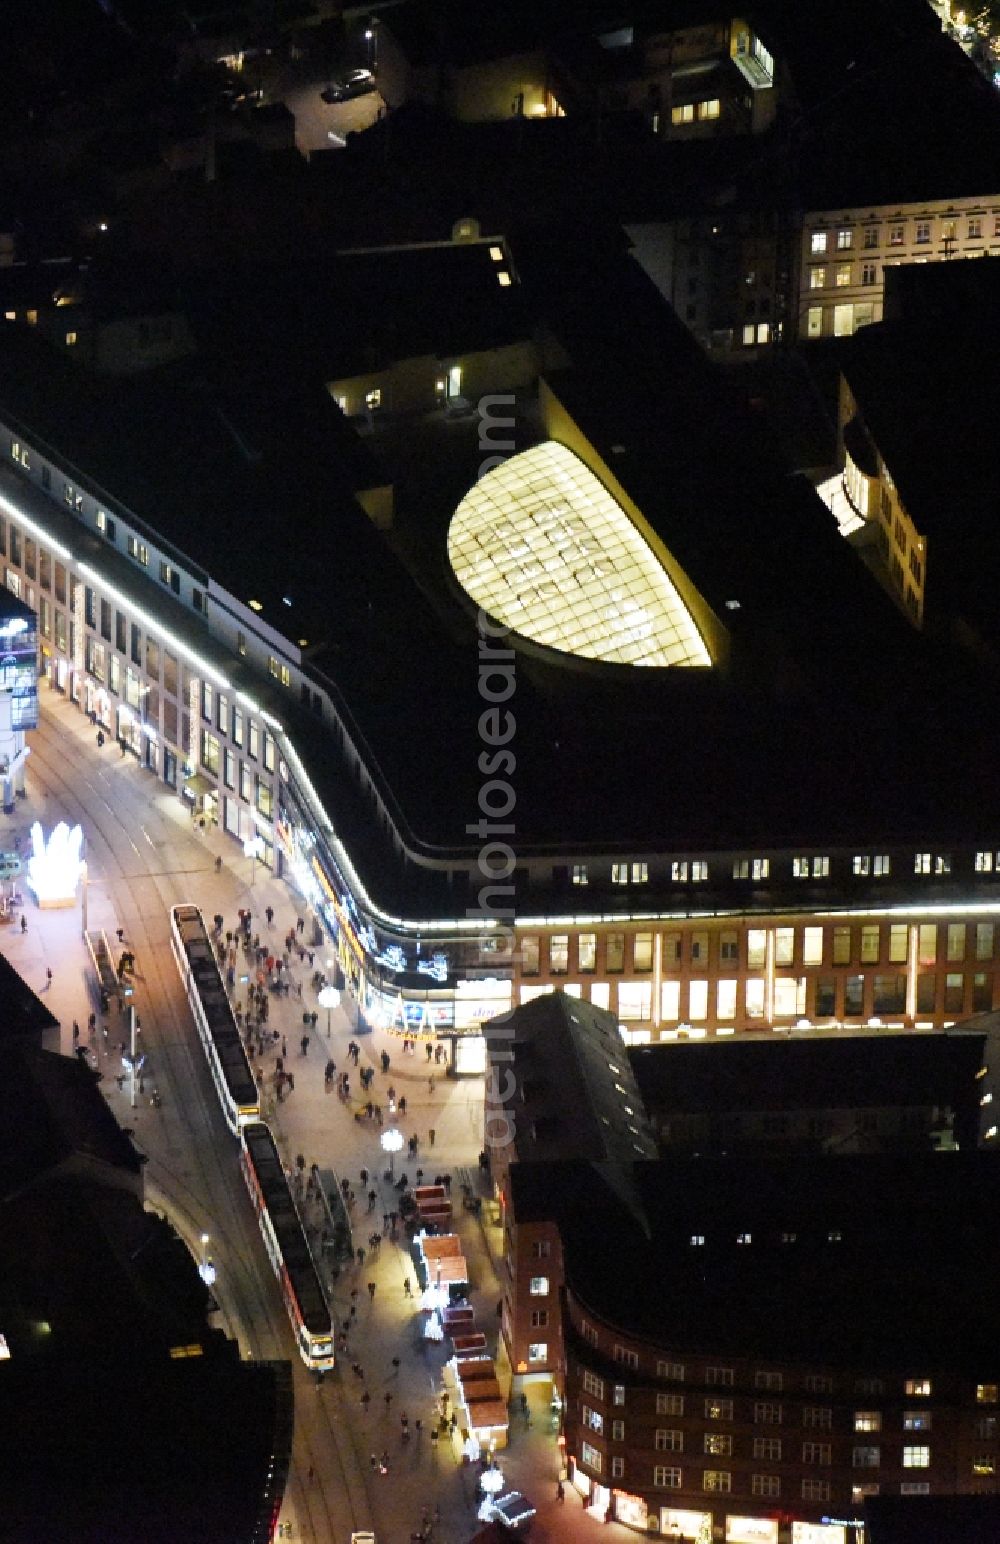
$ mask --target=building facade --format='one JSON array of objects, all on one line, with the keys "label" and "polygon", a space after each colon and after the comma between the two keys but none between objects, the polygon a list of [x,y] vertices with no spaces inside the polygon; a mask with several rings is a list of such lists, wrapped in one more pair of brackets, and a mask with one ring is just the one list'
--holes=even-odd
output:
[{"label": "building facade", "polygon": [[883,317],[885,267],[905,263],[942,261],[1000,254],[1000,195],[989,194],[983,197],[929,200],[925,202],[809,212],[803,220],[799,265],[797,336],[804,340],[848,336]]},{"label": "building facade", "polygon": [[570,1289],[566,1291],[565,1434],[570,1476],[593,1514],[688,1542],[724,1539],[730,1544],[858,1544],[864,1498],[882,1493],[907,1496],[995,1491],[998,1461],[998,1384],[954,1376],[929,1376],[922,1366],[904,1375],[882,1368],[738,1358],[678,1342],[652,1343],[598,1318]]}]

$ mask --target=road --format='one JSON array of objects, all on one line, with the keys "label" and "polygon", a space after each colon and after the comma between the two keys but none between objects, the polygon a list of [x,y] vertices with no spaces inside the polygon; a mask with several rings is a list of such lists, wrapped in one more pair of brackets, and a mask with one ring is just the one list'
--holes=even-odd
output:
[{"label": "road", "polygon": [[[383,1245],[376,1257],[344,1274],[333,1286],[337,1318],[352,1324],[349,1353],[319,1387],[300,1361],[239,1170],[236,1144],[223,1121],[169,946],[168,907],[184,899],[230,918],[247,904],[262,925],[264,904],[275,906],[275,935],[280,936],[297,920],[291,895],[223,836],[198,834],[178,798],[110,741],[99,751],[90,722],[70,702],[42,687],[42,725],[30,738],[28,797],[4,823],[3,846],[9,850],[37,816],[48,830],[59,818],[82,823],[87,840],[89,925],[123,930],[138,963],[135,1004],[141,1018],[143,1047],[163,1103],[155,1110],[145,1096],[134,1111],[113,1078],[122,1069],[115,1031],[97,1048],[108,1102],[147,1156],[147,1201],[169,1217],[197,1257],[199,1235],[207,1231],[218,1274],[215,1291],[224,1324],[249,1357],[286,1359],[294,1367],[296,1423],[292,1476],[282,1517],[292,1522],[295,1538],[348,1541],[352,1530],[374,1526],[379,1544],[391,1544],[420,1526],[422,1509],[440,1508],[442,1536],[457,1541],[473,1532],[473,1472],[457,1464],[447,1444],[430,1444],[429,1431],[447,1348],[421,1339],[422,1317],[402,1288],[413,1272],[404,1242]],[[296,1089],[273,1113],[273,1123],[286,1163],[297,1153],[349,1177],[360,1193],[359,1168],[378,1174],[381,1156],[374,1133],[324,1087],[323,1062],[332,1053],[343,1068],[350,1027],[343,1009],[334,1010],[329,1044],[321,1022],[308,1057],[299,1050],[303,1003],[295,998],[276,1006],[271,1021],[288,1036]],[[36,990],[52,964],[54,980],[45,997],[63,1024],[63,1052],[70,1055],[72,1019],[85,1023],[90,1011],[80,909],[41,913],[28,901],[29,932],[6,929],[2,948]],[[435,1130],[434,1163],[455,1172],[479,1151],[482,1085],[434,1081],[415,1057],[399,1065],[399,1040],[385,1037],[394,1065],[375,1085],[394,1083],[410,1097],[406,1132]],[[483,1320],[496,1313],[497,1285],[486,1256],[476,1275]],[[387,1186],[372,1217],[354,1218],[362,1245],[392,1204]],[[403,1411],[425,1423],[422,1436],[402,1444],[398,1417]],[[350,1364],[364,1364],[371,1409],[363,1408]],[[390,1475],[372,1471],[371,1454],[390,1453]],[[377,1059],[377,1046],[368,1045],[363,1060]]]}]

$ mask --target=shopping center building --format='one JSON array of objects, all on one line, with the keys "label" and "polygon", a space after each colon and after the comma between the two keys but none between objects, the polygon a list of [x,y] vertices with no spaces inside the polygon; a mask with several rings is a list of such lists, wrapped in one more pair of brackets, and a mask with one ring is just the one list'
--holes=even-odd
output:
[{"label": "shopping center building", "polygon": [[[555,986],[616,1014],[630,1042],[845,1024],[936,1028],[997,1003],[1000,842],[992,815],[989,680],[976,661],[915,634],[839,536],[826,508],[801,480],[779,474],[694,344],[629,260],[613,281],[640,322],[628,345],[632,373],[609,394],[601,372],[551,368],[534,391],[435,409],[384,429],[428,446],[424,484],[382,471],[379,432],[360,438],[326,390],[213,375],[195,359],[126,379],[87,372],[22,326],[5,328],[0,355],[1,534],[4,582],[37,616],[44,677],[202,818],[296,884],[322,917],[368,1016],[391,1027],[452,1036],[455,1071],[482,1068],[482,1021]],[[561,359],[581,357],[597,307],[559,317]],[[518,265],[537,308],[550,300],[526,252]],[[468,284],[498,285],[486,245]]]}]

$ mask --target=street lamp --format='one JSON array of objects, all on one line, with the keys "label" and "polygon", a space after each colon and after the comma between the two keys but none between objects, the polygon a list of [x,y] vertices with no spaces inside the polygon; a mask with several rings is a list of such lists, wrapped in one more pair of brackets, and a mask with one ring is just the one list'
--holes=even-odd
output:
[{"label": "street lamp", "polygon": [[260,835],[255,835],[244,840],[243,847],[245,856],[253,860],[251,875],[251,885],[254,885],[257,862],[264,853],[264,841]]},{"label": "street lamp", "polygon": [[319,992],[317,999],[319,1006],[327,1010],[327,1033],[329,1039],[331,1035],[331,1011],[340,1005],[341,997],[340,991],[332,985],[324,985]]},{"label": "street lamp", "polygon": [[403,1148],[403,1135],[398,1129],[385,1129],[380,1136],[380,1143],[383,1151],[389,1155],[389,1175],[390,1179],[394,1178],[394,1155]]},{"label": "street lamp", "polygon": [[216,1279],[216,1269],[213,1262],[207,1252],[207,1248],[210,1238],[208,1233],[203,1232],[200,1236],[201,1256],[198,1267],[198,1273],[207,1286],[212,1286]]}]

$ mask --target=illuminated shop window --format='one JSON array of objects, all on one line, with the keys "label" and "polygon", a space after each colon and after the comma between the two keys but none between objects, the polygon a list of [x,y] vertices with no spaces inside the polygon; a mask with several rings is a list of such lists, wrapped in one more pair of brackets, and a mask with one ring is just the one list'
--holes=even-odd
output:
[{"label": "illuminated shop window", "polygon": [[512,457],[484,475],[461,502],[448,530],[448,554],[455,576],[470,597],[489,614],[540,645],[577,656],[612,663],[648,666],[708,666],[712,660],[692,618],[662,563],[635,524],[583,462],[563,445],[549,441]]}]

